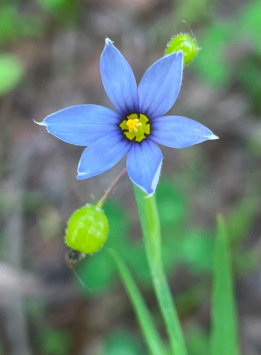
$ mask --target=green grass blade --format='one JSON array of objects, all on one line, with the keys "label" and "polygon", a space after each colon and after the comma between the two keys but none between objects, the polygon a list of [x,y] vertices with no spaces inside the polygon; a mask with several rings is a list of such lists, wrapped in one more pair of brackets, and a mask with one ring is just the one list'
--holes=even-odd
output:
[{"label": "green grass blade", "polygon": [[237,328],[236,309],[235,305],[233,285],[228,244],[228,240],[224,221],[222,217],[218,215],[217,224],[217,234],[214,246],[213,275],[214,278],[212,302],[212,323],[211,346],[211,355],[239,355],[238,345]]},{"label": "green grass blade", "polygon": [[154,324],[153,320],[149,311],[140,292],[133,279],[127,267],[117,252],[111,249],[110,248],[109,252],[119,272],[123,282],[126,290],[129,296],[138,320],[146,342],[151,354],[154,355],[163,355],[166,353],[163,345]]}]

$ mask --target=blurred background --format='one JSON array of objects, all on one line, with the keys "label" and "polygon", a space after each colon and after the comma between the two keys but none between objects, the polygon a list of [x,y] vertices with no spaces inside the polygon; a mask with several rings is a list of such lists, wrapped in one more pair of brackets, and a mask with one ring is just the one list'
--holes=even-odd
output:
[{"label": "blurred background", "polygon": [[[215,234],[216,214],[222,212],[227,222],[232,258],[242,354],[253,355],[261,354],[261,274],[260,262],[261,242],[260,196],[261,192],[261,127],[260,123],[261,105],[261,0],[237,1],[195,0],[117,0],[1,0],[0,9],[0,276],[0,355],[64,355],[68,354],[107,355],[128,355],[147,354],[132,308],[111,261],[106,254],[106,247],[112,247],[120,253],[130,268],[162,332],[162,337],[166,337],[151,285],[143,248],[139,223],[130,180],[124,176],[105,206],[110,225],[110,233],[106,245],[100,253],[85,258],[75,273],[65,264],[64,232],[67,220],[74,210],[88,203],[96,203],[124,165],[124,161],[100,176],[82,181],[76,180],[76,169],[83,148],[60,142],[32,121],[41,121],[49,114],[71,105],[90,103],[112,107],[104,91],[99,72],[99,61],[105,37],[111,38],[130,63],[138,81],[149,66],[163,55],[166,44],[172,36],[181,32],[194,33],[201,50],[192,64],[185,68],[182,89],[172,114],[187,116],[204,124],[222,139],[181,150],[163,148],[164,158],[162,174],[157,193],[163,236],[163,259],[184,331],[190,355],[209,355],[210,302],[212,282],[212,245]],[[81,277],[86,287],[79,282],[77,275]]]}]

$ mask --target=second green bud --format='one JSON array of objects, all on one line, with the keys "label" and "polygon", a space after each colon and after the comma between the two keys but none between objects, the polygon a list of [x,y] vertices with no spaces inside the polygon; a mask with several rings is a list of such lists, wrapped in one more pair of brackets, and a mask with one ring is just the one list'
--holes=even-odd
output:
[{"label": "second green bud", "polygon": [[165,52],[166,55],[171,54],[180,50],[183,52],[184,61],[184,65],[186,65],[192,61],[198,52],[199,51],[199,47],[197,45],[196,41],[187,34],[179,34],[171,39],[169,43],[167,45]]}]

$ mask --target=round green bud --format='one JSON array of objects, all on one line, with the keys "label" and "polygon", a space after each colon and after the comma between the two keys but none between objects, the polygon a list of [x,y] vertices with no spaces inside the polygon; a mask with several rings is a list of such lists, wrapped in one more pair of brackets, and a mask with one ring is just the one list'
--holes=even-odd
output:
[{"label": "round green bud", "polygon": [[184,65],[186,65],[192,61],[198,52],[199,51],[199,47],[197,45],[196,41],[187,34],[179,34],[171,39],[169,43],[167,45],[165,52],[166,55],[171,54],[180,50],[183,52],[184,61]]},{"label": "round green bud", "polygon": [[68,227],[66,231],[65,242],[72,249],[82,253],[89,254],[93,253],[101,249],[107,238],[108,232],[108,220],[105,214],[99,207],[87,204],[83,207],[75,211],[72,215],[68,221]]}]

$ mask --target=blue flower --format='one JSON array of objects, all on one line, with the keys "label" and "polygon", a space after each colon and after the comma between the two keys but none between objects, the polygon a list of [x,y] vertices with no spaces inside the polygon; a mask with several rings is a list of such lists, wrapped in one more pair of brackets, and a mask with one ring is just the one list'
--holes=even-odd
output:
[{"label": "blue flower", "polygon": [[106,39],[100,62],[100,69],[102,81],[107,94],[117,111],[96,105],[80,105],[67,108],[50,115],[41,123],[51,134],[68,143],[81,146],[87,146],[82,155],[78,167],[78,179],[85,179],[102,173],[113,167],[127,154],[126,162],[128,174],[133,183],[149,194],[154,193],[158,182],[162,163],[162,154],[158,144],[173,148],[183,148],[209,140],[218,139],[209,129],[197,122],[188,118],[179,116],[164,116],[174,104],[178,96],[181,86],[183,66],[183,56],[181,51],[165,56],[153,64],[145,73],[138,87],[132,69],[124,57],[114,46],[112,41]]}]

